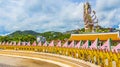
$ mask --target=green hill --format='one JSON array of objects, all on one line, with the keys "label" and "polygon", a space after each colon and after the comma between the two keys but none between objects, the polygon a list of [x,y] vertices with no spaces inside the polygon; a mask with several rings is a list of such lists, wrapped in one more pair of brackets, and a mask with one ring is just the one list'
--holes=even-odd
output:
[{"label": "green hill", "polygon": [[[0,41],[18,41],[16,42],[21,41],[28,41],[26,42],[31,41],[31,42],[35,41],[37,36],[41,36],[45,37],[47,41],[56,40],[60,40],[69,39],[70,35],[73,34],[81,34],[85,33],[84,30],[85,32],[84,28],[80,28],[82,29],[73,30],[64,32],[65,33],[51,31],[40,33],[30,30],[20,31],[16,31],[6,36],[0,36]],[[102,28],[97,31],[99,32],[107,32],[116,31],[114,28],[110,29],[111,28]]]},{"label": "green hill", "polygon": [[45,37],[47,41],[55,40],[59,40],[57,39],[62,40],[67,39],[71,36],[69,35],[71,34],[58,32],[50,31],[42,33],[40,33],[30,30],[26,30],[24,31],[16,31],[6,36],[0,36],[0,41],[7,41],[5,42],[10,41],[18,41],[16,42],[21,41],[28,41],[26,42],[31,41],[31,42],[35,41],[37,36],[41,36]]},{"label": "green hill", "polygon": [[23,31],[16,31],[8,35],[8,36],[12,37],[17,36],[25,36],[29,35],[36,36],[40,34],[40,33],[35,32],[35,31],[30,30],[27,30]]}]

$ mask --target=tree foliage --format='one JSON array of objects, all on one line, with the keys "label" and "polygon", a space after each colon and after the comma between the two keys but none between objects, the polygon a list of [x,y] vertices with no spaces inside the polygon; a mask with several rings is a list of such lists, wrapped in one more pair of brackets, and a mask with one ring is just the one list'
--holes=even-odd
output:
[{"label": "tree foliage", "polygon": [[[1,42],[6,41],[6,42],[9,41],[7,42],[14,41],[19,42],[17,41],[26,42],[30,42],[28,41],[32,42],[36,41],[36,37],[38,36],[42,36],[46,38],[47,41],[56,40],[62,40],[69,39],[71,34],[84,34],[85,32],[84,33],[85,29],[83,28],[80,29],[68,31],[63,33],[59,32],[50,31],[42,33],[38,33],[31,30],[21,31],[17,31],[10,34],[6,36],[0,36],[0,41],[3,41]],[[112,30],[109,28],[100,28],[102,29],[98,29],[97,32],[109,32]]]}]

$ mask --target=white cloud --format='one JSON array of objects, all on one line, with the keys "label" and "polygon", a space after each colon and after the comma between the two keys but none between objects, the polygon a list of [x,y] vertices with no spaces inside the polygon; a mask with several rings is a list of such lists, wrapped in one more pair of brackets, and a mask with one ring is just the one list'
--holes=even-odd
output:
[{"label": "white cloud", "polygon": [[96,7],[95,7],[99,20],[99,24],[104,27],[114,27],[118,26],[118,25],[120,22],[119,18],[120,14],[119,15],[120,9],[120,5],[119,7],[120,0],[96,0]]},{"label": "white cloud", "polygon": [[120,30],[120,24],[118,25],[119,27]]},{"label": "white cloud", "polygon": [[[64,31],[72,29],[75,29],[83,27],[83,22],[80,21],[84,20],[82,18],[82,13],[83,9],[82,11],[83,6],[82,3],[74,3],[68,0],[56,0],[58,1],[54,0],[28,0],[30,1],[26,0],[1,0],[2,5],[0,5],[0,25],[5,27],[3,28],[5,28],[3,32],[5,31],[10,32],[12,32],[16,30],[32,30],[40,32],[49,31]],[[77,26],[80,25],[82,26]]]},{"label": "white cloud", "polygon": [[[64,31],[68,30],[81,28],[84,27],[83,16],[83,3],[77,0],[76,1],[72,0],[0,0],[0,33],[8,32],[12,32],[18,30],[32,30],[40,32],[49,31]],[[99,18],[99,23],[101,26],[108,27],[112,27],[116,25],[118,26],[119,22],[120,22],[119,17],[120,19],[120,13],[119,15],[120,10],[119,6],[118,6],[120,2],[119,0],[97,0],[94,2],[91,0],[90,1],[92,8],[96,10],[98,18]]]}]

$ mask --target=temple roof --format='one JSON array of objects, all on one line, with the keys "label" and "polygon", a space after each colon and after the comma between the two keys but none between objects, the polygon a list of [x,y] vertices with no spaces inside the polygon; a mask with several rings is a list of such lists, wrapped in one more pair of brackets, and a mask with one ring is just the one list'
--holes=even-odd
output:
[{"label": "temple roof", "polygon": [[94,39],[99,38],[101,40],[106,40],[110,38],[115,41],[116,41],[120,40],[120,33],[118,32],[111,32],[107,33],[96,33],[82,34],[71,34],[71,38],[70,36],[69,40],[96,40]]}]

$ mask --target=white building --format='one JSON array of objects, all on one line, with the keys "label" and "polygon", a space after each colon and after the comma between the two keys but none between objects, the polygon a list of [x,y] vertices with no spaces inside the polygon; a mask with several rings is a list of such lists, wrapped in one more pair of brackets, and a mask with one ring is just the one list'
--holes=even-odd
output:
[{"label": "white building", "polygon": [[40,40],[43,44],[46,40],[46,38],[42,36],[37,36],[37,42],[40,42]]}]

